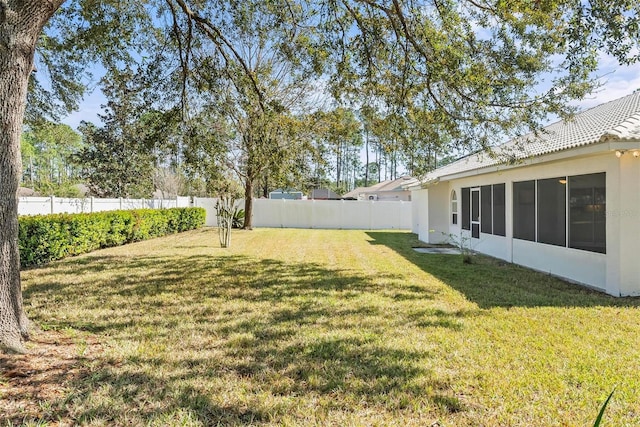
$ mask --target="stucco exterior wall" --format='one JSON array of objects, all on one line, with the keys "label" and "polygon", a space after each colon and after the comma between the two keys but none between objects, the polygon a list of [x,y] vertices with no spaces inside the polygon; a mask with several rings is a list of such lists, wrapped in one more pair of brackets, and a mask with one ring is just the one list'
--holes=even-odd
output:
[{"label": "stucco exterior wall", "polygon": [[428,229],[428,189],[420,189],[418,190],[412,191],[412,200],[411,204],[412,208],[412,220],[411,231],[419,236],[422,234],[422,228]]},{"label": "stucco exterior wall", "polygon": [[448,228],[449,221],[450,187],[445,183],[432,186],[428,189],[429,193],[429,199],[428,203],[429,215],[428,213],[429,223],[426,231],[427,237],[426,242],[434,244],[442,243],[446,243],[450,241],[450,231]]},{"label": "stucco exterior wall", "polygon": [[[619,291],[619,295],[640,295],[640,263],[639,259],[640,251],[640,160],[629,153],[617,159],[620,166],[619,171],[615,185],[618,189],[617,193],[611,195],[617,198],[615,205],[607,206],[607,244],[612,250],[607,253],[609,260],[608,281],[612,284],[612,292]],[[618,290],[613,285],[614,283],[619,283]],[[609,239],[610,235],[616,238]]]},{"label": "stucco exterior wall", "polygon": [[[576,150],[576,157],[554,155],[540,158],[518,166],[483,174],[477,173],[472,176],[450,177],[427,189],[429,200],[416,206],[417,214],[425,219],[424,205],[428,206],[426,218],[429,224],[425,227],[419,219],[419,240],[432,243],[435,234],[467,235],[471,249],[498,258],[535,269],[601,290],[615,296],[640,295],[640,264],[637,260],[640,249],[640,159],[628,153],[619,158],[611,151],[592,152]],[[513,182],[595,173],[606,172],[606,254],[542,244],[513,238]],[[462,188],[505,183],[505,217],[506,237],[480,233],[480,239],[471,238],[469,232],[460,229],[460,220],[456,226],[451,223],[451,211],[450,194],[454,189],[458,196],[459,219],[462,213],[460,198]],[[443,193],[447,197],[443,204]]]}]

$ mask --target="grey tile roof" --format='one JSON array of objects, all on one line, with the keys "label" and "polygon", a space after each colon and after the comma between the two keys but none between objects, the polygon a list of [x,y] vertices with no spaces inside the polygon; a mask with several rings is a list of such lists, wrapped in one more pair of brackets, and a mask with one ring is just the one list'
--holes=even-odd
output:
[{"label": "grey tile roof", "polygon": [[519,160],[592,144],[608,140],[640,140],[640,90],[632,94],[597,106],[576,114],[568,121],[560,121],[547,126],[538,135],[530,134],[511,140],[493,149],[496,155],[491,156],[486,153],[476,153],[463,158],[435,170],[428,174],[424,181],[430,181],[444,176],[466,172],[503,164],[510,158]]}]

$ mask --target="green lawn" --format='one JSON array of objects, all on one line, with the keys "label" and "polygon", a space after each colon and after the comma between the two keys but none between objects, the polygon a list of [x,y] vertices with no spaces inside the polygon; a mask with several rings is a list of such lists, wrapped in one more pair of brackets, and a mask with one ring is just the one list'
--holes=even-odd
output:
[{"label": "green lawn", "polygon": [[614,387],[618,387],[603,420],[603,426],[636,426],[640,418],[640,299],[616,299],[527,270],[477,256],[473,265],[464,265],[458,256],[414,253],[415,235],[403,232],[258,229],[234,234],[231,249],[219,249],[216,230],[209,229],[113,248],[23,272],[25,303],[29,317],[44,328],[61,330],[79,340],[96,339],[105,346],[100,358],[86,360],[86,374],[72,381],[61,399],[45,403],[47,417],[95,425],[170,425],[427,426],[437,422],[442,426],[592,426],[601,404]]}]

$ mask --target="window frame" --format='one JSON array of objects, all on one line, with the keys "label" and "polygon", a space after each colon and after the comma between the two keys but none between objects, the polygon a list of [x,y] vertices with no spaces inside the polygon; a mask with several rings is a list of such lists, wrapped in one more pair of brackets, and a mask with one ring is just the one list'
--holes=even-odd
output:
[{"label": "window frame", "polygon": [[[512,192],[513,196],[512,207],[512,234],[514,239],[537,242],[536,200],[536,180],[526,180],[524,181],[516,181],[512,182]],[[532,196],[533,200],[529,201]]]},{"label": "window frame", "polygon": [[450,216],[452,226],[453,225],[458,225],[458,201],[457,194],[455,189],[454,188],[451,192],[450,199],[450,205],[451,211]]},{"label": "window frame", "polygon": [[[556,177],[536,180],[536,242],[546,244],[563,247],[567,247],[567,215],[568,211],[567,206],[567,176]],[[562,194],[556,190],[563,189]],[[551,212],[555,210],[555,215]]]},{"label": "window frame", "polygon": [[[606,179],[606,172],[576,175],[568,177],[568,226],[567,247],[574,249],[605,254],[607,253],[606,214],[606,200],[607,196]],[[583,221],[579,221],[584,223],[584,217],[590,217],[589,223],[585,224],[591,226],[592,239],[579,241],[574,240],[575,230],[577,223],[581,213]],[[602,180],[597,187],[579,187],[575,190],[584,190],[580,201],[578,191],[574,192],[575,181],[590,178],[601,178]],[[591,203],[585,203],[589,195],[587,190],[591,191],[590,199]],[[602,235],[602,240],[597,238]]]},{"label": "window frame", "polygon": [[[596,253],[607,254],[607,222],[606,213],[607,191],[607,171],[584,174],[554,177],[512,182],[512,238],[521,240]],[[519,201],[520,197],[524,197],[524,189],[533,194],[533,207],[527,207],[528,212],[518,207],[532,204]],[[544,189],[556,181],[564,186],[563,197],[556,191]],[[519,231],[520,220],[533,222],[533,239],[530,228],[531,224],[526,224],[527,228],[525,235]],[[557,215],[550,215],[544,210],[548,201],[553,208],[554,202]],[[543,228],[550,225],[559,229],[554,233]],[[532,183],[533,187],[528,189],[518,188]],[[580,239],[575,237],[579,231]],[[556,189],[563,188],[556,185]],[[590,234],[591,238],[584,238]],[[554,221],[559,216],[559,220]]]},{"label": "window frame", "polygon": [[470,192],[471,188],[469,187],[465,187],[461,189],[462,214],[461,223],[461,228],[464,230],[471,231],[471,196]]}]

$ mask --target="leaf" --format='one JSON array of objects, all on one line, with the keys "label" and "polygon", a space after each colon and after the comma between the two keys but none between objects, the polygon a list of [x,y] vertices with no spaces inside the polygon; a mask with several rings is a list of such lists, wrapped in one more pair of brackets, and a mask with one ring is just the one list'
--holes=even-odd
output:
[{"label": "leaf", "polygon": [[594,427],[599,427],[603,416],[606,409],[615,391],[615,387],[614,389],[610,394],[603,404],[601,408],[594,424]]}]

